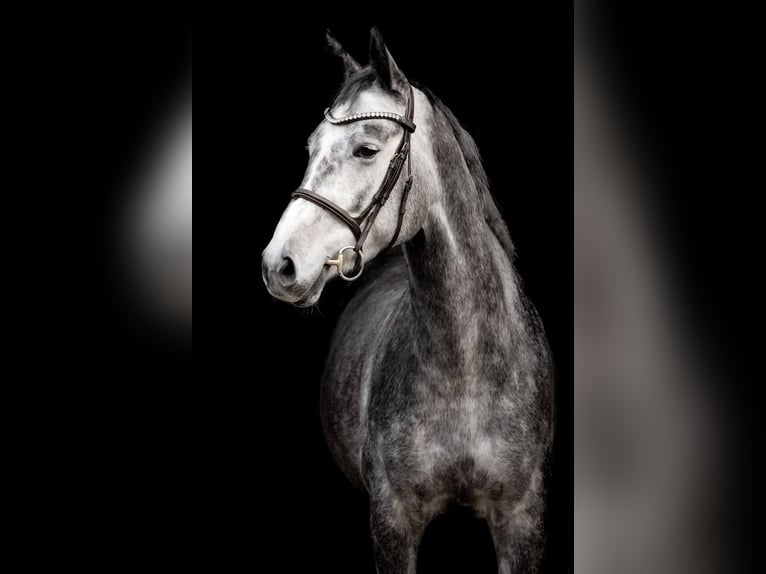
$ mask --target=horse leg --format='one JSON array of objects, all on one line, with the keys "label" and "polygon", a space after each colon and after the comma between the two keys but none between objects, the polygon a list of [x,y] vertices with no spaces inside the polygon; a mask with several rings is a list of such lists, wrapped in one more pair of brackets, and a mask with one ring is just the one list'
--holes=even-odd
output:
[{"label": "horse leg", "polygon": [[543,555],[545,537],[539,512],[530,512],[528,508],[519,512],[514,510],[494,508],[488,517],[488,523],[495,547],[499,574],[533,574],[538,572]]},{"label": "horse leg", "polygon": [[375,561],[378,574],[416,574],[417,551],[423,532],[422,522],[408,515],[400,501],[390,498],[379,497],[371,499],[371,531]]}]

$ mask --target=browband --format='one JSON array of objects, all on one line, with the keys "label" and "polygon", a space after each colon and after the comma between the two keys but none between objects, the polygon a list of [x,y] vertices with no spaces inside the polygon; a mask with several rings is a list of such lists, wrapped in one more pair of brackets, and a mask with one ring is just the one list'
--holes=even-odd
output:
[{"label": "browband", "polygon": [[353,114],[339,118],[335,118],[330,112],[330,108],[325,108],[324,115],[327,121],[334,125],[340,125],[368,119],[384,119],[394,121],[401,125],[411,133],[415,131],[416,126],[413,122],[398,114],[387,112],[370,112]]}]

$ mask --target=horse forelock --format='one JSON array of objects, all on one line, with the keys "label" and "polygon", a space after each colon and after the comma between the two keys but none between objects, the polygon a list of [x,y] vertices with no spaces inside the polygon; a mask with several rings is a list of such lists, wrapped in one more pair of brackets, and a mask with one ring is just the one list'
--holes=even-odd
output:
[{"label": "horse forelock", "polygon": [[[343,82],[333,98],[331,110],[342,106],[350,106],[357,99],[359,95],[375,86],[382,88],[375,70],[372,67],[368,66],[363,68],[358,72],[352,75]],[[403,95],[396,91],[388,90],[384,90],[392,97],[404,101]]]}]

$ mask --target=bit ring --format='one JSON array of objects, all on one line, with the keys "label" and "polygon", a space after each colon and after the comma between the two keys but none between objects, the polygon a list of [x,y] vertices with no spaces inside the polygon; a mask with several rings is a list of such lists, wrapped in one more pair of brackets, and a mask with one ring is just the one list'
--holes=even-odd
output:
[{"label": "bit ring", "polygon": [[[355,246],[346,246],[339,251],[335,259],[328,259],[324,265],[332,265],[337,267],[339,276],[346,281],[353,281],[357,279],[361,276],[364,266],[363,252],[361,250],[356,251]],[[348,250],[354,250],[357,255],[359,264],[359,268],[356,274],[350,276],[343,273],[343,253]]]}]

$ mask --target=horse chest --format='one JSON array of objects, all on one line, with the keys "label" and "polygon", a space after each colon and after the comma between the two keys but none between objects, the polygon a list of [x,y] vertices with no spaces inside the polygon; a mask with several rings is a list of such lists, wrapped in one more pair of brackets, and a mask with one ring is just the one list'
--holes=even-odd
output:
[{"label": "horse chest", "polygon": [[497,469],[509,437],[501,432],[502,426],[498,421],[513,415],[507,408],[508,404],[494,399],[483,380],[448,381],[438,377],[429,382],[439,387],[440,392],[430,392],[431,386],[422,381],[418,384],[411,384],[406,392],[379,398],[384,403],[371,410],[368,421],[369,444],[379,460],[385,460],[388,467],[405,467],[423,475],[449,474],[451,469],[467,465],[475,469]]}]

